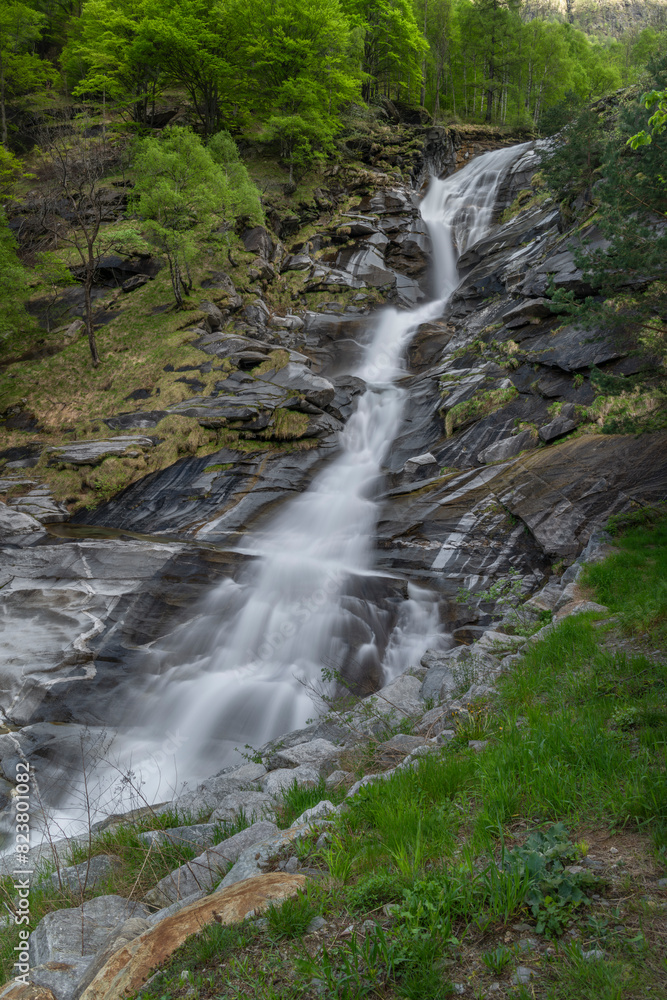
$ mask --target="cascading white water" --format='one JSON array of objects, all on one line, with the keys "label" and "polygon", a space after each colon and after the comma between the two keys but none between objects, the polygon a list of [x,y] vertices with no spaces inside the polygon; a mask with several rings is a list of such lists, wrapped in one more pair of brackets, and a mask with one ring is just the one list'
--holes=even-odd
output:
[{"label": "cascading white water", "polygon": [[[124,733],[118,758],[142,776],[144,797],[156,800],[181,781],[209,775],[233,758],[234,747],[255,746],[303,725],[316,713],[311,690],[320,683],[323,666],[346,671],[351,664],[385,681],[418,662],[425,649],[439,640],[436,597],[411,585],[397,616],[391,618],[373,603],[373,587],[392,584],[373,570],[374,535],[379,509],[372,492],[400,426],[407,395],[397,384],[404,348],[419,325],[438,317],[458,283],[456,257],[489,228],[500,184],[512,162],[524,151],[521,145],[484,154],[449,179],[432,181],[420,210],[432,237],[438,298],[410,312],[384,309],[356,374],[365,381],[367,389],[341,435],[339,456],[317,477],[307,491],[288,503],[267,529],[243,543],[243,553],[252,557],[241,580],[224,579],[205,601],[199,617],[172,635],[174,644],[151,688],[141,695],[141,722],[132,733]],[[162,760],[160,769],[149,765],[167,730],[177,734],[172,761]]]}]

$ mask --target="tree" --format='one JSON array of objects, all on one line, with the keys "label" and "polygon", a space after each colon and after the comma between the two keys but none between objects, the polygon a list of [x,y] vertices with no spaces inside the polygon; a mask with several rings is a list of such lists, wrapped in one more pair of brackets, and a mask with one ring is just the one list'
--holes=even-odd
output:
[{"label": "tree", "polygon": [[147,138],[138,142],[134,162],[136,207],[143,218],[153,241],[167,258],[175,301],[179,308],[183,306],[183,295],[191,292],[192,284],[189,265],[196,251],[193,229],[209,222],[214,212],[232,212],[231,185],[224,171],[198,137],[187,128],[174,127],[166,130],[161,139]]},{"label": "tree", "polygon": [[17,245],[8,224],[4,209],[0,206],[0,338],[4,339],[20,327],[28,325],[29,319],[25,309],[25,303],[28,297],[27,274],[17,255]]},{"label": "tree", "polygon": [[84,290],[84,316],[93,366],[97,367],[100,362],[94,330],[92,291],[102,258],[113,251],[122,248],[128,249],[139,238],[134,227],[108,227],[108,210],[101,181],[117,158],[117,151],[105,140],[92,137],[86,121],[79,121],[71,135],[59,133],[44,136],[43,145],[49,152],[55,176],[43,195],[41,209],[41,223],[45,231],[51,234],[54,245],[63,244],[73,249]]},{"label": "tree", "polygon": [[235,87],[226,53],[229,48],[238,44],[238,39],[225,30],[228,21],[226,10],[221,4],[207,0],[167,0],[155,4],[151,14],[142,25],[142,29],[152,43],[155,61],[172,81],[184,87],[189,96],[206,138],[220,128],[224,118],[221,108],[223,101]]},{"label": "tree", "polygon": [[661,91],[655,90],[642,96],[642,100],[647,110],[657,106],[655,111],[648,121],[650,132],[643,129],[628,139],[626,143],[636,150],[641,146],[650,144],[655,136],[661,135],[667,128],[667,88]]},{"label": "tree", "polygon": [[33,50],[34,45],[41,35],[41,31],[45,20],[44,16],[23,3],[10,3],[0,7],[0,121],[1,141],[5,147],[8,142],[7,106],[8,99],[24,94],[53,80],[54,74],[52,67],[37,56]]},{"label": "tree", "polygon": [[366,102],[381,94],[398,98],[417,99],[420,94],[422,78],[422,60],[429,47],[418,26],[413,5],[407,0],[344,0],[343,9],[356,19],[364,33],[362,69],[364,75],[363,96]]},{"label": "tree", "polygon": [[238,41],[234,57],[237,74],[246,78],[245,87],[238,87],[241,101],[264,123],[262,137],[267,141],[279,141],[282,155],[289,165],[291,180],[295,169],[306,166],[314,156],[331,150],[334,136],[340,127],[340,112],[346,103],[358,98],[360,75],[353,61],[353,43],[351,22],[338,0],[241,0],[236,1],[228,16],[228,29]]},{"label": "tree", "polygon": [[147,19],[155,10],[154,0],[88,0],[79,19],[75,23],[62,60],[73,87],[73,96],[101,95],[103,104],[109,102],[123,113],[129,112],[131,120],[142,126],[150,121],[160,94],[164,76],[148,28]]},{"label": "tree", "polygon": [[[667,230],[664,221],[667,210],[667,186],[663,182],[664,165],[667,157],[667,130],[656,132],[650,144],[640,145],[634,152],[623,140],[623,136],[634,133],[645,120],[644,104],[635,100],[620,113],[617,127],[607,135],[600,132],[597,142],[603,147],[599,172],[602,182],[596,186],[597,208],[596,221],[609,245],[592,253],[584,248],[577,252],[576,259],[597,294],[581,302],[565,292],[554,295],[555,309],[571,316],[585,328],[616,328],[621,336],[630,331],[647,353],[664,361],[667,357],[667,289],[664,278],[667,255]],[[667,83],[667,58],[653,64],[655,90],[662,91]],[[569,188],[575,188],[586,163],[572,160]],[[565,176],[563,165],[559,175]]]}]

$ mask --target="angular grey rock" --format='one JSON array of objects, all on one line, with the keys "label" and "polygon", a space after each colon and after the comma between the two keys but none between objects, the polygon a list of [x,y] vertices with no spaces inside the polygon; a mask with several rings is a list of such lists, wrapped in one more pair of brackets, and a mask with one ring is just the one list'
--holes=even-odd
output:
[{"label": "angular grey rock", "polygon": [[205,848],[211,846],[214,842],[214,833],[217,825],[213,823],[206,823],[171,828],[163,830],[154,830],[139,834],[138,839],[148,846],[158,847],[168,843],[178,846],[199,847]]},{"label": "angular grey rock", "polygon": [[227,821],[234,821],[243,813],[248,820],[257,821],[263,819],[272,820],[274,816],[275,800],[271,795],[258,791],[234,791],[223,797],[210,817],[210,822]]},{"label": "angular grey rock", "polygon": [[576,428],[577,424],[574,420],[562,416],[558,416],[549,423],[540,427],[538,432],[541,440],[546,443],[563,436],[569,433]]},{"label": "angular grey rock", "polygon": [[335,788],[341,784],[350,776],[349,772],[339,769],[329,774],[325,780],[325,784],[328,789],[332,789]]},{"label": "angular grey rock", "polygon": [[519,966],[516,970],[512,977],[512,982],[517,985],[524,985],[529,983],[536,975],[535,971],[527,967]]},{"label": "angular grey rock", "polygon": [[311,830],[307,825],[300,828],[294,826],[288,830],[279,832],[274,836],[266,839],[254,845],[242,853],[232,868],[216,888],[216,892],[222,891],[229,886],[262,873],[264,865],[288,846],[293,840],[304,836]]},{"label": "angular grey rock", "polygon": [[481,752],[487,746],[489,741],[483,740],[468,740],[468,747],[477,753]]},{"label": "angular grey rock", "polygon": [[379,691],[365,701],[372,704],[373,711],[380,715],[393,715],[399,720],[403,717],[413,717],[421,714],[424,706],[420,693],[422,682],[420,678],[407,674],[402,674]]},{"label": "angular grey rock", "polygon": [[517,434],[500,440],[486,448],[478,454],[478,461],[484,464],[505,460],[513,457],[517,455],[522,451],[534,446],[536,443],[534,432],[529,429]]},{"label": "angular grey rock", "polygon": [[465,694],[460,697],[460,701],[462,705],[467,706],[476,701],[482,698],[487,698],[495,694],[494,690],[491,686],[483,684],[473,684]]},{"label": "angular grey rock", "polygon": [[574,581],[567,584],[561,591],[556,602],[552,609],[557,612],[564,606],[574,601],[582,599],[577,585]]},{"label": "angular grey rock", "polygon": [[277,370],[271,370],[258,377],[262,380],[303,395],[308,401],[320,408],[324,408],[333,400],[335,393],[335,387],[326,378],[316,375],[305,365],[289,362],[285,366]]},{"label": "angular grey rock", "polygon": [[199,856],[176,869],[162,879],[143,899],[152,906],[166,907],[177,900],[186,898],[196,893],[209,891],[214,885],[223,870],[238,859],[241,854],[257,843],[277,834],[278,828],[272,823],[264,821],[256,823],[209,849]]},{"label": "angular grey rock", "polygon": [[456,664],[456,660],[452,660],[448,653],[435,653],[429,650],[422,659],[422,665],[429,664],[428,671],[420,689],[420,695],[423,700],[433,699],[436,703],[445,700],[453,694],[457,686],[457,682],[454,676],[453,669]]},{"label": "angular grey rock", "polygon": [[326,926],[326,921],[322,916],[313,917],[309,924],[307,925],[305,933],[307,934],[311,934],[315,933],[320,930]]},{"label": "angular grey rock", "polygon": [[550,300],[542,297],[524,300],[507,312],[503,314],[503,321],[506,326],[513,328],[529,323],[533,319],[545,318],[553,315],[550,305]]},{"label": "angular grey rock", "polygon": [[609,610],[607,607],[591,601],[579,601],[562,607],[556,613],[554,617],[554,623],[557,623],[566,617],[592,612],[600,614],[608,614]]},{"label": "angular grey rock", "polygon": [[549,610],[554,610],[561,595],[562,589],[560,585],[556,583],[549,583],[525,602],[524,607],[531,608],[538,612]]},{"label": "angular grey rock", "polygon": [[294,821],[293,826],[297,827],[306,824],[325,818],[329,815],[338,812],[339,807],[334,806],[332,802],[328,800],[322,800],[316,805],[306,810]]},{"label": "angular grey rock", "polygon": [[65,867],[53,873],[50,877],[50,881],[55,887],[68,889],[75,894],[82,893],[87,889],[92,889],[107,881],[114,870],[120,866],[120,859],[112,855],[103,854],[92,857],[89,862],[84,862],[77,865]]},{"label": "angular grey rock", "polygon": [[268,773],[260,782],[263,791],[271,796],[279,796],[284,791],[293,787],[294,783],[299,787],[316,786],[320,778],[319,770],[309,765],[301,765],[295,768],[279,768]]},{"label": "angular grey rock", "polygon": [[150,914],[147,919],[147,923],[152,926],[164,919],[178,912],[186,906],[204,897],[207,893],[203,890],[199,890],[183,898]]},{"label": "angular grey rock", "polygon": [[341,752],[341,748],[336,746],[327,740],[321,738],[302,743],[290,748],[278,751],[271,758],[270,762],[273,768],[293,768],[302,765],[307,765],[317,769],[320,774],[325,775],[334,769],[333,762],[337,760]]},{"label": "angular grey rock", "polygon": [[446,712],[446,708],[442,706],[437,706],[430,710],[423,715],[419,723],[415,725],[415,732],[429,737],[437,735],[444,727],[443,718]]},{"label": "angular grey rock", "polygon": [[12,536],[24,535],[28,533],[42,531],[42,524],[34,517],[26,513],[21,512],[8,506],[4,503],[0,501],[0,540],[5,541],[10,541]]},{"label": "angular grey rock", "polygon": [[103,896],[91,899],[79,907],[57,910],[44,916],[29,938],[29,945],[31,970],[30,981],[51,989],[57,1000],[71,1000],[75,996],[88,968],[95,959],[97,952],[104,948],[110,936],[121,928],[130,917],[148,917],[148,910],[139,903],[132,902],[119,896]]},{"label": "angular grey rock", "polygon": [[438,465],[436,458],[429,452],[408,459],[404,464],[403,469],[406,473],[413,474],[422,470],[437,469]]},{"label": "angular grey rock", "polygon": [[224,317],[219,307],[209,300],[203,300],[199,305],[198,309],[206,314],[206,325],[211,333],[221,329],[224,322]]},{"label": "angular grey rock", "polygon": [[97,465],[109,456],[115,456],[139,454],[141,449],[152,448],[155,442],[149,437],[143,436],[124,436],[103,440],[76,442],[63,446],[52,446],[47,449],[50,464]]},{"label": "angular grey rock", "polygon": [[170,809],[174,808],[181,813],[188,811],[196,815],[212,811],[225,796],[235,791],[256,789],[258,780],[266,773],[266,768],[260,764],[249,763],[220,775],[209,778],[202,782],[193,790],[186,790],[173,802],[163,808]]},{"label": "angular grey rock", "polygon": [[423,737],[404,734],[398,734],[390,739],[380,744],[376,749],[376,759],[380,763],[389,765],[397,763],[413,751],[419,747],[423,747],[424,743]]}]

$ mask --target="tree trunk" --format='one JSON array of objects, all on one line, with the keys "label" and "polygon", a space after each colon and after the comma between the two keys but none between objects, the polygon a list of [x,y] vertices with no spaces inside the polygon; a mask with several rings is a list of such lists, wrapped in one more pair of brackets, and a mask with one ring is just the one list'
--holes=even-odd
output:
[{"label": "tree trunk", "polygon": [[1,142],[6,148],[8,139],[7,130],[5,92],[5,79],[4,64],[2,60],[2,56],[0,51],[0,106],[2,137]]},{"label": "tree trunk", "polygon": [[[425,52],[422,63],[422,81],[420,99],[421,108],[425,106],[426,88],[426,81],[427,59],[426,53]],[[428,0],[424,0],[424,25],[423,32],[424,38],[426,38],[427,26],[427,22]]]},{"label": "tree trunk", "polygon": [[97,349],[93,323],[91,294],[94,270],[88,267],[86,273],[84,286],[85,304],[85,319],[88,339],[93,367],[95,368],[99,366],[100,361]]}]

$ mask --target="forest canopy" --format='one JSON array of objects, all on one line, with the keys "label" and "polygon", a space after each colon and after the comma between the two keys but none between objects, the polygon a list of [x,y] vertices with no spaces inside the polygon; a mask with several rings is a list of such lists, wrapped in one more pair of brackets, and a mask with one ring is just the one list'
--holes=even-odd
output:
[{"label": "forest canopy", "polygon": [[550,9],[541,17],[520,0],[121,0],[83,0],[78,4],[39,0],[8,2],[0,15],[0,100],[2,143],[18,150],[25,141],[25,120],[47,109],[57,110],[61,101],[98,102],[105,114],[121,117],[132,128],[154,125],[161,103],[176,90],[187,97],[195,126],[205,138],[221,130],[251,133],[273,142],[280,135],[285,159],[292,167],[329,150],[349,105],[386,99],[425,107],[437,121],[459,120],[537,127],[551,108],[565,102],[572,106],[633,81],[651,56],[665,47],[665,26],[658,23],[625,32],[621,37],[589,35]]}]

